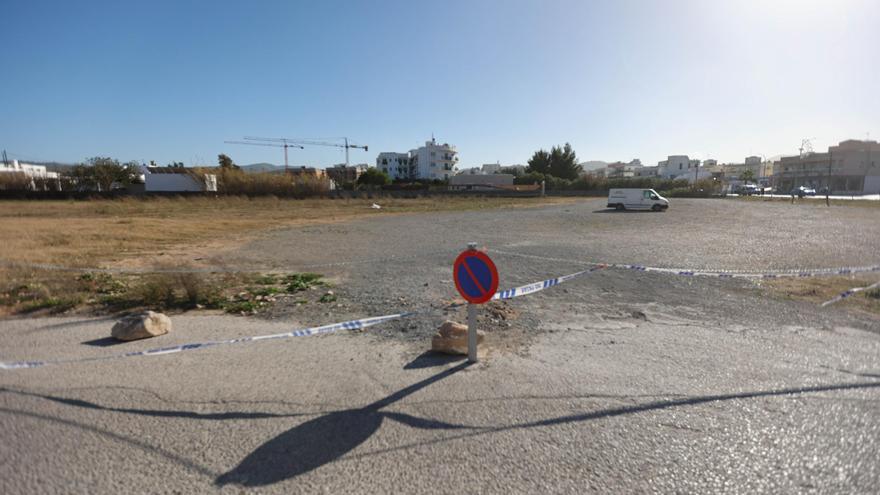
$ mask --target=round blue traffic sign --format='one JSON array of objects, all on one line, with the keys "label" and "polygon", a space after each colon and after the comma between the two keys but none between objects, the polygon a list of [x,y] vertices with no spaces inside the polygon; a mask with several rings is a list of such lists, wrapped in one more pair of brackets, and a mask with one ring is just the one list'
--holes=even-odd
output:
[{"label": "round blue traffic sign", "polygon": [[453,266],[453,275],[456,287],[465,300],[474,304],[482,304],[491,299],[496,292],[499,284],[498,272],[493,262],[485,253],[475,250],[466,250],[457,257]]}]

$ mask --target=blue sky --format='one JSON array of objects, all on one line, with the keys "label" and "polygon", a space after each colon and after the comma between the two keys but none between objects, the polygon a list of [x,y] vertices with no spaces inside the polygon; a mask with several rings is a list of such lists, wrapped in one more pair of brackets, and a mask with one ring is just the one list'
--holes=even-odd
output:
[{"label": "blue sky", "polygon": [[[347,136],[370,151],[352,150],[352,162],[374,163],[378,151],[407,151],[434,136],[459,147],[462,165],[525,163],[534,150],[570,141],[582,160],[640,160],[650,165],[672,153],[737,162],[749,154],[795,153],[802,138],[812,138],[816,150],[847,138],[880,138],[880,2],[873,0],[831,1],[762,0],[740,1],[519,1],[227,2],[223,1],[57,2],[3,0],[0,7],[4,38],[0,51],[4,76],[0,85],[0,145],[15,158],[76,162],[97,154],[128,160],[182,161],[189,164],[215,163],[217,153],[226,153],[242,164],[264,161],[282,163],[281,150],[224,144],[245,135],[313,138]],[[314,147],[291,152],[291,163],[325,166],[344,161],[341,150]]]}]

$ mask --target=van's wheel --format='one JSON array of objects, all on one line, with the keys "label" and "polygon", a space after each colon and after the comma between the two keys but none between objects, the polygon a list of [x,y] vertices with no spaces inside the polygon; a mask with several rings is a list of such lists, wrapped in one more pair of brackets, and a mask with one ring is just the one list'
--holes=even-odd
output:
[{"label": "van's wheel", "polygon": [[616,204],[615,208],[617,211],[621,211],[625,210],[625,208],[623,204]]},{"label": "van's wheel", "polygon": [[658,212],[662,209],[660,205],[655,204],[655,205],[652,206],[652,211]]}]

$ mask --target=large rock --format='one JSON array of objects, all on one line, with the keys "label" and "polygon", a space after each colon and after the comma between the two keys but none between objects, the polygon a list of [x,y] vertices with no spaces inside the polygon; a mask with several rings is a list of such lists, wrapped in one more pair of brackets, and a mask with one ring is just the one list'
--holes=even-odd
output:
[{"label": "large rock", "polygon": [[128,341],[154,337],[168,333],[171,329],[171,321],[169,317],[161,313],[157,313],[152,311],[148,311],[141,314],[128,316],[120,320],[112,327],[111,336],[119,340]]},{"label": "large rock", "polygon": [[[445,321],[441,326],[436,334],[432,337],[432,351],[449,354],[468,355],[468,329],[466,325],[461,324],[449,321]],[[478,349],[485,337],[484,333],[478,330],[477,333],[477,339]]]}]

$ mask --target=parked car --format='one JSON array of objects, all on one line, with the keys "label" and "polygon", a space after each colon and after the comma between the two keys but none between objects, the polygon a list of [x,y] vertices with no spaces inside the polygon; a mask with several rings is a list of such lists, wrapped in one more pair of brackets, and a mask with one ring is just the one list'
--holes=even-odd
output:
[{"label": "parked car", "polygon": [[789,193],[793,196],[796,195],[800,198],[807,196],[815,196],[817,191],[813,188],[804,186],[799,187],[794,189]]},{"label": "parked car", "polygon": [[762,191],[760,187],[754,184],[744,184],[746,185],[741,185],[738,189],[739,194],[750,196],[750,195],[761,194]]}]

